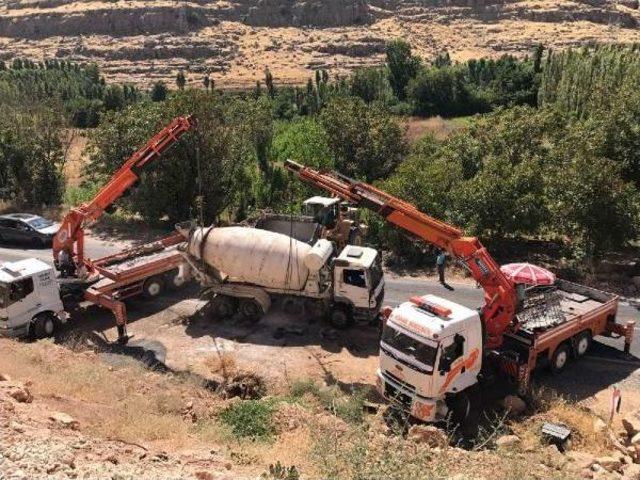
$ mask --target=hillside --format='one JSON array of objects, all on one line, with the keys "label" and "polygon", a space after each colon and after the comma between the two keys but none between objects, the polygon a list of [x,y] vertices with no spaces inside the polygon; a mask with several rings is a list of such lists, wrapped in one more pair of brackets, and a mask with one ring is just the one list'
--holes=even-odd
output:
[{"label": "hillside", "polygon": [[263,75],[264,67],[269,66],[279,82],[304,82],[315,69],[323,68],[342,75],[355,67],[380,63],[386,39],[399,37],[409,40],[420,55],[427,57],[446,49],[457,59],[508,53],[523,55],[537,42],[558,48],[592,41],[613,42],[640,41],[638,0],[384,0],[196,0],[188,2],[166,0],[104,1],[76,0],[8,0],[0,5],[0,57],[6,60],[19,56],[37,59],[56,58],[98,62],[109,79],[147,83],[159,78],[172,79],[179,68],[189,69],[189,81],[199,82],[206,71],[224,87],[253,85]]}]

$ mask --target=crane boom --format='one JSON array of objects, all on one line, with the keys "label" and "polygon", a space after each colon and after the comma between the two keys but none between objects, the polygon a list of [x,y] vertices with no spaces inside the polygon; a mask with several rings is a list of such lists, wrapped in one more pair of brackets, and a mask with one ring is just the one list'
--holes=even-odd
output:
[{"label": "crane boom", "polygon": [[318,171],[287,159],[285,167],[296,174],[303,182],[324,190],[360,207],[366,208],[382,216],[390,223],[433,245],[446,250],[454,257],[467,265],[473,277],[484,289],[484,304],[481,309],[481,314],[488,348],[495,348],[501,345],[504,332],[517,330],[518,326],[515,315],[517,303],[517,293],[513,281],[504,274],[496,262],[477,238],[464,236],[461,230],[436,219],[418,210],[415,206],[370,185],[353,180],[336,172]]},{"label": "crane boom", "polygon": [[102,187],[92,200],[70,210],[63,220],[60,229],[53,240],[53,253],[54,261],[58,261],[58,255],[64,249],[78,266],[85,263],[84,254],[84,227],[87,222],[96,220],[119,198],[128,190],[138,182],[140,173],[143,168],[159,158],[162,153],[175,143],[184,134],[196,125],[195,119],[190,115],[175,118],[172,122],[160,131],[141,148],[134,153],[117,171],[106,185]]}]

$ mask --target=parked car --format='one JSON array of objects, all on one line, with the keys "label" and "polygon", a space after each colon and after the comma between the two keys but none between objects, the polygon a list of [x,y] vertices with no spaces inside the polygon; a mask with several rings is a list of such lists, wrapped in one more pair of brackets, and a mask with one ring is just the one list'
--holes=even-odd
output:
[{"label": "parked car", "polygon": [[36,215],[25,213],[11,213],[13,214],[0,215],[0,242],[4,242],[27,243],[33,247],[40,248],[50,245],[54,236],[58,231],[61,226],[57,223]]}]

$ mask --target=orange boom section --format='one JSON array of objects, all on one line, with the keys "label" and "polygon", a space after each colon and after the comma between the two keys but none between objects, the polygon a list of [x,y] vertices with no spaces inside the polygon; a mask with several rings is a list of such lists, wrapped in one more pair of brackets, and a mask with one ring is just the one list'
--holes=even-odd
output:
[{"label": "orange boom section", "polygon": [[[53,260],[57,262],[60,251],[65,250],[78,266],[86,264],[84,256],[84,228],[87,222],[96,220],[119,198],[138,183],[141,169],[158,159],[162,153],[178,141],[180,137],[196,125],[195,120],[190,116],[182,116],[175,119],[152,138],[141,148],[133,154],[113,176],[109,182],[104,186],[100,190],[92,200],[70,210],[63,220],[60,230],[53,239]],[[92,267],[87,263],[88,268]]]},{"label": "orange boom section", "polygon": [[284,166],[296,174],[303,182],[324,190],[356,206],[366,208],[382,216],[390,223],[427,242],[445,250],[468,267],[473,277],[484,288],[484,302],[481,313],[488,348],[496,348],[502,344],[504,332],[515,331],[519,328],[515,315],[517,303],[517,295],[514,283],[501,271],[499,266],[477,238],[464,236],[461,230],[420,212],[415,206],[365,183],[359,182],[335,172],[327,171],[319,171],[288,160]]}]

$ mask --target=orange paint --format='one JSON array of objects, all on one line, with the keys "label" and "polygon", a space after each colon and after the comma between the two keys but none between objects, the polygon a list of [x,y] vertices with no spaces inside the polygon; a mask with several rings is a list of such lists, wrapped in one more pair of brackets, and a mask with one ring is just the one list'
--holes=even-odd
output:
[{"label": "orange paint", "polygon": [[475,364],[478,359],[479,355],[479,349],[475,348],[466,359],[462,358],[454,365],[448,373],[444,383],[440,389],[440,393],[444,393],[449,385],[455,378],[459,374],[461,373],[464,367],[466,372],[466,370],[470,370]]}]

